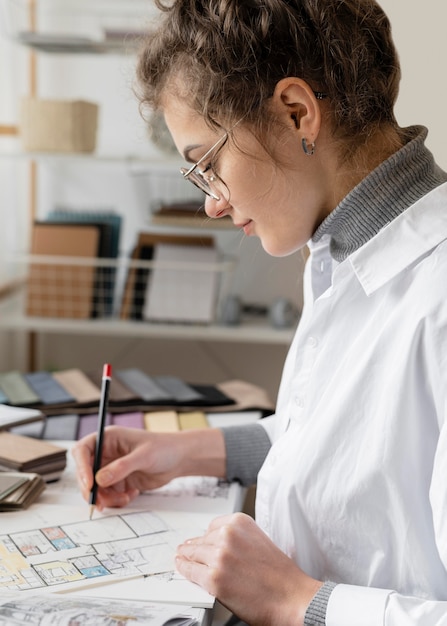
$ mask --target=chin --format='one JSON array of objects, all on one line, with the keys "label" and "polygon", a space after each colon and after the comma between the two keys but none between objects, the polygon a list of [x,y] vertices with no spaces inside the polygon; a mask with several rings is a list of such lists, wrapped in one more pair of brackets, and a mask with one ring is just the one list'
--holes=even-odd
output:
[{"label": "chin", "polygon": [[263,248],[266,253],[273,257],[285,257],[290,255],[301,249],[306,245],[305,242],[300,244],[291,244],[287,245],[280,242],[274,242],[261,239],[261,244]]}]

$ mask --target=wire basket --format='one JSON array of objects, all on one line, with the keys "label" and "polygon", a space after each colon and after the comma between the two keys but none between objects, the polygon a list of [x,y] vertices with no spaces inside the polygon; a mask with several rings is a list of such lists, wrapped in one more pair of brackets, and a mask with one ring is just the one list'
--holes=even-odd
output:
[{"label": "wire basket", "polygon": [[102,319],[106,318],[144,321],[158,323],[173,323],[210,324],[215,322],[221,301],[229,292],[235,263],[234,259],[213,257],[209,250],[205,249],[194,259],[188,257],[188,250],[177,250],[183,257],[170,260],[166,257],[145,261],[123,258],[115,259],[98,259],[44,255],[29,255],[21,260],[26,272],[25,314],[35,317],[77,319]]}]

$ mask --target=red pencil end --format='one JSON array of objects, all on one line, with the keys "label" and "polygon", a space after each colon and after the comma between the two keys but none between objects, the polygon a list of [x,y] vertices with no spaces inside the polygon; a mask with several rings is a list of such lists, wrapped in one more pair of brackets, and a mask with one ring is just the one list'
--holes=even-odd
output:
[{"label": "red pencil end", "polygon": [[103,378],[111,378],[112,372],[112,366],[109,364],[104,364],[103,369]]}]

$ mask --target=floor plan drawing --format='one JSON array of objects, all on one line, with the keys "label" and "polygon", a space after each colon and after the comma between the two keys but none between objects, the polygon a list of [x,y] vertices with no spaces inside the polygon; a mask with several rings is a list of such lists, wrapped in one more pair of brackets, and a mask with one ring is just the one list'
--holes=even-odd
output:
[{"label": "floor plan drawing", "polygon": [[77,626],[82,625],[89,626],[196,626],[203,611],[186,606],[175,606],[166,604],[93,598],[75,595],[52,595],[17,594],[12,596],[9,592],[8,597],[0,595],[0,626]]},{"label": "floor plan drawing", "polygon": [[175,549],[179,542],[177,533],[170,528],[163,519],[154,513],[145,511],[110,516],[96,519],[50,526],[0,535],[0,591],[13,590],[17,591],[46,589],[55,590],[59,588],[111,582],[116,579],[147,576],[172,571]]}]

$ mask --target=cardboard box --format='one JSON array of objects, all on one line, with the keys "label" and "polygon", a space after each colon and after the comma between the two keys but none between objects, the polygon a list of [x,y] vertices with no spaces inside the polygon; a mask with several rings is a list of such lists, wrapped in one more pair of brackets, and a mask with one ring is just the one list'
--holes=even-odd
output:
[{"label": "cardboard box", "polygon": [[46,100],[34,98],[24,98],[22,102],[21,111],[20,133],[24,150],[31,151],[89,153],[95,151],[99,107],[94,103],[80,100],[76,101]]}]

